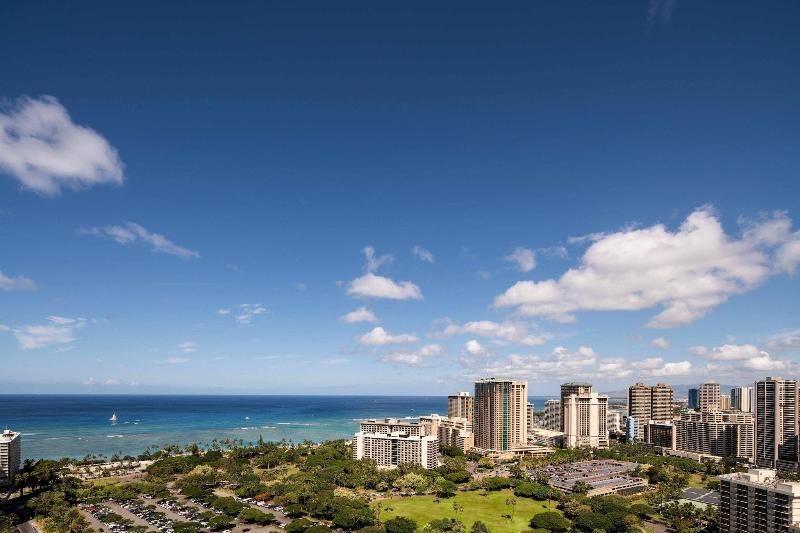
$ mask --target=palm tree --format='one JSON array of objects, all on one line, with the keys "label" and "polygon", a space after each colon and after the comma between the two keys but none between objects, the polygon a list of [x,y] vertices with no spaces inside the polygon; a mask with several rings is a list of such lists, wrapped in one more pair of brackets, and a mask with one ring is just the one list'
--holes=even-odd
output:
[{"label": "palm tree", "polygon": [[507,506],[511,506],[512,510],[511,519],[513,519],[515,511],[515,507],[517,503],[516,499],[514,498],[509,498],[507,499],[506,499],[505,503]]}]

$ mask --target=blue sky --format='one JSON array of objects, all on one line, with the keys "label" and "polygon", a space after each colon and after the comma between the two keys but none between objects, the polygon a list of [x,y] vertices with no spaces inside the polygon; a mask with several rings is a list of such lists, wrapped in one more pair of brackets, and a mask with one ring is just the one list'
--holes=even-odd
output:
[{"label": "blue sky", "polygon": [[618,390],[634,380],[694,383],[707,378],[734,384],[769,374],[796,375],[800,336],[797,269],[800,262],[800,180],[798,72],[800,6],[796,3],[662,2],[522,2],[501,7],[473,3],[404,3],[400,5],[265,2],[215,3],[61,4],[26,2],[4,7],[1,18],[0,137],[0,384],[7,392],[178,392],[439,394],[466,388],[477,375],[507,375],[530,380],[532,394],[552,394],[563,379],[588,378],[605,390]]}]

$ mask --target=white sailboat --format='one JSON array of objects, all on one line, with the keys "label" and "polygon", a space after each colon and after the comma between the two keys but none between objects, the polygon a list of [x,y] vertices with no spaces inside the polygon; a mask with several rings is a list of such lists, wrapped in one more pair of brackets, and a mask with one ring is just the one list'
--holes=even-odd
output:
[{"label": "white sailboat", "polygon": [[113,423],[116,423],[118,419],[116,413],[114,412],[109,420]]}]

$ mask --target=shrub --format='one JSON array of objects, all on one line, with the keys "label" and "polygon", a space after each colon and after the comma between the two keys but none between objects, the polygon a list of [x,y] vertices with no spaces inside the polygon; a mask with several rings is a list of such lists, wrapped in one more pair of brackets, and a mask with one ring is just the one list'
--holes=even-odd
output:
[{"label": "shrub", "polygon": [[413,533],[416,531],[417,525],[415,521],[408,518],[399,516],[389,520],[384,523],[384,529],[386,533]]},{"label": "shrub", "polygon": [[547,511],[536,515],[531,519],[530,524],[531,527],[544,529],[555,532],[566,531],[571,525],[570,521],[564,517],[559,513],[555,511]]}]

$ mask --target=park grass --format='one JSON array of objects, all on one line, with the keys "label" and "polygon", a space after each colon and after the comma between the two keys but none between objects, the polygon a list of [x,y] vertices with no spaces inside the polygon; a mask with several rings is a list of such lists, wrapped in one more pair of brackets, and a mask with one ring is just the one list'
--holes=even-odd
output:
[{"label": "park grass", "polygon": [[[479,491],[458,492],[454,497],[438,499],[440,503],[435,503],[438,497],[430,496],[397,497],[390,499],[382,499],[372,503],[376,508],[380,504],[382,522],[397,516],[403,516],[414,520],[420,529],[431,520],[445,518],[457,518],[469,529],[476,520],[482,521],[492,533],[517,533],[528,529],[529,520],[536,514],[546,511],[555,510],[555,502],[542,502],[527,498],[515,497],[510,490],[489,492]],[[505,503],[510,497],[517,501],[513,520],[508,520],[502,516],[512,513],[512,508]],[[457,513],[454,509],[454,502],[463,507],[463,511]]]},{"label": "park grass", "polygon": [[706,488],[705,483],[702,479],[702,474],[694,473],[690,475],[688,485],[689,488]]}]

